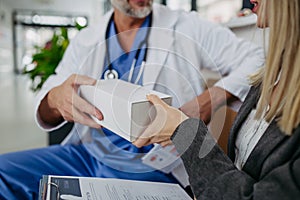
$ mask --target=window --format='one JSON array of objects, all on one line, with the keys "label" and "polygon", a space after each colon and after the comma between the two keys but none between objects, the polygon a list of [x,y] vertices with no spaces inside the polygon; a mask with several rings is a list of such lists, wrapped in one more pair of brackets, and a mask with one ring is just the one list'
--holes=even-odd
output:
[{"label": "window", "polygon": [[172,9],[182,9],[188,11],[193,10],[197,10],[200,15],[201,16],[211,21],[222,23],[227,21],[231,18],[235,16],[242,6],[242,0],[165,0],[160,2],[165,4]]},{"label": "window", "polygon": [[47,13],[48,14],[35,13],[32,11],[15,11],[13,15],[14,22],[13,35],[13,39],[14,43],[13,47],[14,55],[14,69],[16,73],[20,73],[23,71],[24,67],[31,63],[31,59],[32,55],[36,53],[36,46],[41,47],[45,46],[50,41],[52,37],[55,32],[59,32],[61,27],[66,27],[68,30],[68,36],[70,40],[76,35],[78,31],[75,24],[79,24],[81,26],[86,26],[88,22],[87,17],[83,16],[70,16],[60,15],[55,13],[51,14]]}]

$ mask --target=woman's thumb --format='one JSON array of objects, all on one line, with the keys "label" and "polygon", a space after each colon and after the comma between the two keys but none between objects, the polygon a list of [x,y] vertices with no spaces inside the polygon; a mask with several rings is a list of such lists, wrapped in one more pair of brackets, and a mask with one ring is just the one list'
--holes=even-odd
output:
[{"label": "woman's thumb", "polygon": [[167,104],[156,95],[152,94],[148,94],[147,97],[147,98],[152,104],[156,106],[157,105],[164,106],[162,107],[168,106]]}]

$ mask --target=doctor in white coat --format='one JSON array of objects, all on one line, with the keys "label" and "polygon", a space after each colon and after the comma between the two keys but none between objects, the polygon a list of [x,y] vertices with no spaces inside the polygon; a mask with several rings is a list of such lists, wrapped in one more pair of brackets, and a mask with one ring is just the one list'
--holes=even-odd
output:
[{"label": "doctor in white coat", "polygon": [[[141,148],[137,148],[129,142],[106,129],[101,127],[88,116],[92,115],[102,121],[102,113],[78,95],[78,86],[95,84],[96,80],[115,77],[141,85],[173,96],[173,106],[177,107],[191,117],[199,117],[208,123],[214,112],[222,105],[228,103],[234,106],[243,101],[249,89],[247,76],[263,65],[264,58],[262,49],[249,42],[235,38],[234,34],[227,29],[199,18],[198,14],[193,12],[173,11],[164,6],[156,4],[151,0],[111,0],[114,10],[110,11],[94,25],[82,30],[71,42],[55,74],[48,79],[36,98],[36,121],[41,128],[46,131],[56,130],[69,121],[74,122],[74,126],[62,145],[58,145],[40,149],[14,153],[0,156],[0,186],[6,189],[0,191],[0,197],[11,199],[37,199],[38,182],[43,174],[103,177],[168,182],[178,182],[184,187],[188,186],[186,174],[181,165],[175,167],[172,173],[167,174],[142,163],[141,157],[151,150],[152,145]],[[213,87],[206,89],[206,78],[202,72],[203,68],[220,73],[220,79]]]}]

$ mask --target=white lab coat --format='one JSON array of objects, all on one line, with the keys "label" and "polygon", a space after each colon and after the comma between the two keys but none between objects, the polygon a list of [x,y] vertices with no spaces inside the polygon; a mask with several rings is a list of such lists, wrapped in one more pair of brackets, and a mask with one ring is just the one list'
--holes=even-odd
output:
[{"label": "white lab coat", "polygon": [[[207,69],[219,72],[224,77],[215,84],[225,89],[233,94],[243,101],[249,89],[247,76],[257,70],[264,63],[263,53],[262,49],[248,42],[236,38],[234,34],[227,29],[200,19],[197,13],[189,13],[182,11],[172,11],[166,7],[154,3],[152,28],[149,38],[147,59],[143,77],[143,85],[147,88],[173,95],[173,106],[179,107],[203,92],[206,86],[205,79],[201,73],[202,69]],[[49,90],[65,81],[72,74],[80,74],[89,76],[99,80],[103,70],[103,66],[106,53],[105,48],[105,36],[106,28],[112,13],[112,11],[104,16],[98,23],[83,30],[72,40],[66,52],[62,61],[56,71],[56,75],[51,76],[45,83],[36,99],[36,120],[40,127],[46,131],[56,130],[67,122],[65,122],[56,127],[52,127],[42,122],[37,112],[38,106]],[[92,140],[89,127],[75,123],[73,128],[68,136],[63,143],[77,143],[80,141],[88,141]]]}]

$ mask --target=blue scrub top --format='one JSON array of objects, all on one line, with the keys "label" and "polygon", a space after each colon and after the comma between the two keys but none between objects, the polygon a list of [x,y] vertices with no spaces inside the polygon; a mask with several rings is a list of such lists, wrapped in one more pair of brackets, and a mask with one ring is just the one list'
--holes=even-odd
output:
[{"label": "blue scrub top", "polygon": [[[133,83],[136,81],[137,76],[140,71],[141,64],[144,58],[146,51],[146,43],[144,42],[147,36],[148,27],[150,26],[150,14],[145,20],[139,29],[137,33],[133,44],[129,53],[126,53],[122,48],[118,40],[117,33],[114,21],[112,19],[108,27],[109,28],[107,41],[109,54],[107,54],[112,65],[112,68],[117,71],[119,75],[119,79]],[[139,52],[138,58],[135,65],[134,70],[133,76],[131,80],[128,80],[128,75],[134,59],[137,53],[137,49],[139,48],[142,43],[140,54]],[[105,67],[102,74],[101,79],[104,79],[104,72],[109,68],[108,58],[105,61]],[[142,86],[142,75],[140,79],[137,83]]]},{"label": "blue scrub top", "polygon": [[[105,165],[109,167],[123,172],[136,173],[144,173],[152,174],[153,177],[157,176],[163,182],[174,182],[174,178],[169,176],[161,175],[164,173],[157,171],[141,162],[141,158],[154,146],[150,145],[140,148],[135,147],[133,144],[107,129],[103,128],[101,132],[101,130],[92,129],[93,142],[85,144],[87,151]],[[121,47],[116,36],[116,27],[112,19],[108,27],[110,32],[108,34],[109,38],[108,47],[113,68],[115,70],[119,73],[119,78],[123,80],[127,81],[129,71],[136,53],[136,50],[142,41],[146,38],[147,32],[147,28],[142,28],[150,26],[150,15],[146,19],[137,33],[132,49],[129,53],[125,53]],[[144,57],[146,44],[144,44],[136,63],[134,73],[131,82],[134,82],[139,71],[139,69]],[[105,62],[105,67],[102,74],[101,79],[104,79],[103,74],[108,69],[107,58]],[[110,174],[106,172],[110,177],[114,177],[114,174]],[[128,177],[122,177],[125,178],[131,179],[130,174],[128,174]],[[142,85],[142,77],[138,84]],[[143,180],[143,177],[139,178]]]}]

